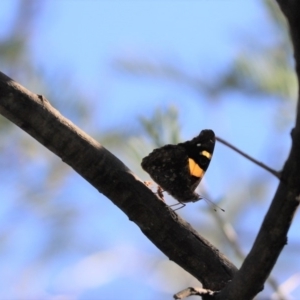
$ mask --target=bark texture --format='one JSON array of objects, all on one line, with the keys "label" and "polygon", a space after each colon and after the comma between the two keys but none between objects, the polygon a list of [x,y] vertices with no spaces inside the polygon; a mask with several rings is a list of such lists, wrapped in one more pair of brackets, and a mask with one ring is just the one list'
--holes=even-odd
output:
[{"label": "bark texture", "polygon": [[0,72],[0,113],[58,156],[69,165],[100,192],[108,198],[126,214],[130,220],[136,223],[142,231],[163,253],[212,290],[219,290],[231,279],[236,269],[232,263],[213,246],[193,229],[162,201],[117,158],[96,141],[65,118],[53,107],[45,97],[32,93],[5,75]]}]

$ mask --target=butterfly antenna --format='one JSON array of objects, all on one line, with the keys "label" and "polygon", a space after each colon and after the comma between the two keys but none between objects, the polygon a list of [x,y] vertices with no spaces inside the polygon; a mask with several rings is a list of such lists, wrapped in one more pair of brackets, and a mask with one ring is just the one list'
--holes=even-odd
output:
[{"label": "butterfly antenna", "polygon": [[212,206],[214,211],[217,212],[218,209],[224,212],[226,211],[212,201],[206,198],[202,197],[199,199],[204,199],[207,204],[211,206]]}]

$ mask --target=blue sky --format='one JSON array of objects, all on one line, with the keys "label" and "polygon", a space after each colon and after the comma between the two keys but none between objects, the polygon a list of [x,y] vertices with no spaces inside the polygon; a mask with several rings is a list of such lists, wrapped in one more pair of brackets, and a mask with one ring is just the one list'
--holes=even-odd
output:
[{"label": "blue sky", "polygon": [[[275,134],[272,121],[278,109],[266,101],[244,101],[248,97],[238,93],[225,95],[222,100],[214,104],[205,102],[201,97],[189,88],[161,80],[138,78],[117,72],[113,67],[113,61],[119,57],[145,57],[155,61],[175,62],[189,72],[212,78],[228,67],[236,54],[244,49],[248,51],[252,47],[245,41],[252,36],[267,43],[274,39],[267,17],[259,1],[216,0],[184,1],[47,1],[35,23],[29,50],[37,69],[41,69],[52,76],[56,74],[67,74],[74,85],[78,86],[90,99],[89,105],[93,106],[94,119],[88,124],[79,124],[85,129],[92,133],[91,123],[99,131],[116,127],[137,126],[137,117],[141,115],[149,117],[157,106],[167,107],[172,104],[178,107],[183,136],[187,139],[192,138],[203,128],[213,128],[216,133],[252,155],[265,161],[275,161],[266,149],[279,141],[283,144],[282,151],[278,156],[281,160],[276,167],[280,167],[289,149],[288,132],[291,128],[285,128],[283,132]],[[180,289],[195,283],[191,278],[167,260],[115,206],[101,196],[75,173],[66,179],[64,192],[59,190],[54,201],[65,201],[80,208],[84,217],[78,220],[78,224],[70,235],[77,238],[82,245],[87,244],[92,245],[87,249],[73,249],[63,251],[56,260],[44,265],[34,254],[47,245],[42,243],[44,231],[39,226],[52,226],[56,221],[35,216],[32,212],[19,211],[20,215],[28,213],[21,227],[15,230],[16,234],[6,257],[5,267],[0,274],[7,278],[0,285],[7,286],[8,282],[12,282],[10,289],[0,289],[3,296],[24,299],[31,296],[37,299],[58,299],[59,295],[71,299],[99,299],[99,294],[105,299],[120,298],[124,292],[135,293],[130,299],[165,299]],[[230,193],[233,186],[242,193],[245,186],[253,176],[265,176],[265,172],[221,145],[217,145],[213,160],[204,181],[214,199]],[[247,250],[255,236],[268,205],[265,201],[249,208],[247,215],[243,215],[237,230]],[[15,1],[2,1],[0,13],[0,35],[4,34],[13,17]],[[199,225],[199,208],[204,208],[206,203],[191,205],[180,212],[186,220],[195,226]],[[278,182],[270,176],[266,198],[270,199]],[[284,280],[297,270],[286,268],[286,272],[279,280]],[[14,222],[3,211],[8,221],[2,225],[13,227]],[[215,226],[210,218],[201,214],[209,226]],[[2,185],[0,192],[9,196]],[[141,170],[139,176],[146,177]],[[239,186],[234,185],[238,178]]]}]

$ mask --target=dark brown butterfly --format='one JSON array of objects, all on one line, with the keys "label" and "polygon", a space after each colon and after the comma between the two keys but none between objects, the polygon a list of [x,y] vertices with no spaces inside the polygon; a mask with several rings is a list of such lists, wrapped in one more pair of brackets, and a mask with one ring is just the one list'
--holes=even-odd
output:
[{"label": "dark brown butterfly", "polygon": [[166,145],[160,148],[154,150],[142,160],[141,166],[162,189],[166,191],[181,203],[194,202],[202,198],[195,191],[206,171],[211,160],[215,144],[215,133],[211,130],[202,130],[198,136],[189,141],[175,145]]}]

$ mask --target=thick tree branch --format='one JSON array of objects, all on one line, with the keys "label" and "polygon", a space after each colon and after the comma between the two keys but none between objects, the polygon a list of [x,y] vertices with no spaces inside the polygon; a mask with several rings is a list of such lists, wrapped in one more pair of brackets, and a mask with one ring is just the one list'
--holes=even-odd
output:
[{"label": "thick tree branch", "polygon": [[[298,107],[296,121],[296,125],[292,132],[292,146],[291,151],[283,169],[281,180],[271,205],[268,211],[252,249],[234,278],[221,292],[216,298],[229,300],[242,299],[244,300],[251,299],[263,288],[263,285],[269,275],[279,256],[283,248],[287,243],[287,234],[295,212],[299,204],[300,186],[300,120],[299,97],[298,98]],[[300,62],[300,0],[277,0],[289,23],[294,49],[294,54],[296,65],[296,71],[298,78],[298,84],[300,74],[299,70]]]},{"label": "thick tree branch", "polygon": [[124,212],[128,215],[129,219],[137,224],[145,235],[164,253],[172,260],[198,279],[207,288],[213,290],[219,290],[224,287],[227,282],[232,279],[236,269],[219,251],[203,238],[162,201],[158,199],[152,191],[146,187],[144,183],[134,176],[128,168],[119,160],[97,142],[65,118],[42,96],[38,96],[30,92],[0,72],[0,113],[25,131],[59,157],[108,198]]},{"label": "thick tree branch", "polygon": [[[298,86],[300,86],[300,1],[296,0],[276,0],[283,13],[287,19],[289,26],[292,41],[294,50],[295,66],[298,82]],[[299,128],[300,124],[300,104],[298,100],[297,115],[296,124],[296,128]],[[300,92],[298,89],[298,99],[300,99]]]}]

